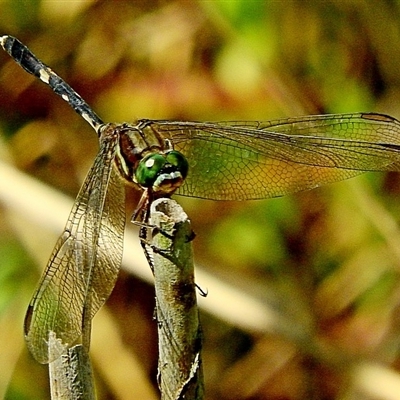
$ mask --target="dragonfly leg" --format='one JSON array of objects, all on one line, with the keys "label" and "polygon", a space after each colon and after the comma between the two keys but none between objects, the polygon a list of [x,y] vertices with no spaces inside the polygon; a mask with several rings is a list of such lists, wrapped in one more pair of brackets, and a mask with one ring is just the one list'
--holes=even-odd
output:
[{"label": "dragonfly leg", "polygon": [[148,225],[149,217],[150,213],[149,212],[149,205],[150,205],[153,198],[151,190],[149,188],[145,188],[143,192],[141,197],[135,210],[134,210],[133,214],[131,218],[131,222],[135,224],[140,226],[144,225]]},{"label": "dragonfly leg", "polygon": [[199,292],[200,296],[205,298],[206,297],[208,296],[208,290],[203,290],[196,282],[195,285],[196,288]]},{"label": "dragonfly leg", "polygon": [[139,231],[139,235],[140,243],[142,247],[147,261],[154,275],[154,262],[153,251],[154,251],[148,239],[148,228],[142,226]]},{"label": "dragonfly leg", "polygon": [[139,226],[139,235],[140,243],[143,249],[145,256],[150,267],[153,273],[154,271],[154,258],[153,258],[151,246],[148,239],[150,229],[151,231],[154,227],[149,224],[150,209],[149,205],[151,204],[152,197],[152,193],[150,189],[146,188],[143,192],[138,204],[131,218],[131,222],[135,225]]},{"label": "dragonfly leg", "polygon": [[[173,262],[174,261],[172,257],[172,252],[161,249],[151,243],[148,237],[148,227],[142,226],[139,231],[139,235],[140,243],[142,247],[147,261],[154,275],[154,258],[153,254],[155,253],[159,254],[169,260]],[[201,295],[206,294],[202,289],[198,287]],[[159,232],[168,238],[171,239],[170,235],[166,235],[164,232]],[[191,239],[187,241],[189,242],[191,240]]]}]

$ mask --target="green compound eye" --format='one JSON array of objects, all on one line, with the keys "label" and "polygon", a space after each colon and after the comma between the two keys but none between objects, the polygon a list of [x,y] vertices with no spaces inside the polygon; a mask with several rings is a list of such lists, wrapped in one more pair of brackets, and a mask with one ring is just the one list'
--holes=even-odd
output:
[{"label": "green compound eye", "polygon": [[167,163],[166,157],[160,154],[149,154],[140,161],[135,173],[136,180],[139,185],[146,187],[151,187],[154,183],[163,167]]},{"label": "green compound eye", "polygon": [[187,160],[183,154],[177,151],[173,150],[166,154],[166,159],[168,163],[177,168],[175,169],[180,172],[183,179],[185,179],[188,173],[189,165]]},{"label": "green compound eye", "polygon": [[141,160],[135,172],[136,182],[143,187],[153,187],[157,190],[165,190],[166,192],[170,192],[178,187],[187,176],[189,166],[185,157],[178,151],[173,150],[165,154],[153,153],[146,156]]}]

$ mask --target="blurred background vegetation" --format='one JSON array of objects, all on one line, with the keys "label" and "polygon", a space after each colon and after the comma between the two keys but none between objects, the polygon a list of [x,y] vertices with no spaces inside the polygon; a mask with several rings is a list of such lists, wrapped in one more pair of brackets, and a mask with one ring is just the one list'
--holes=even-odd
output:
[{"label": "blurred background vegetation", "polygon": [[[400,3],[396,1],[254,1],[250,0],[180,1],[4,1],[0,1],[0,34],[14,34],[76,89],[105,121],[132,121],[138,118],[197,120],[266,120],[300,115],[338,112],[377,111],[400,117]],[[399,399],[400,237],[396,221],[400,218],[398,173],[369,174],[347,181],[283,198],[249,202],[217,202],[176,197],[189,215],[197,235],[194,244],[196,261],[222,282],[227,282],[260,301],[278,317],[275,323],[261,331],[245,329],[215,316],[211,311],[201,313],[205,338],[204,365],[207,399]],[[48,88],[20,69],[5,52],[0,52],[0,159],[74,198],[98,149],[97,137],[87,124]],[[58,234],[42,232],[41,223],[31,226],[10,216],[9,206],[4,200],[0,205],[0,396],[9,399],[44,399],[49,397],[47,368],[36,363],[26,351],[22,333],[23,317],[29,300]],[[156,399],[157,340],[152,286],[124,271],[107,305],[108,321],[112,320],[115,335],[104,335],[102,345],[113,349],[118,368],[109,360],[103,360],[93,353],[99,399]],[[127,216],[133,211],[139,195],[127,188]],[[0,192],[13,192],[13,185],[2,183]],[[228,301],[221,293],[209,293],[221,303]],[[244,310],[247,319],[252,310]]]}]

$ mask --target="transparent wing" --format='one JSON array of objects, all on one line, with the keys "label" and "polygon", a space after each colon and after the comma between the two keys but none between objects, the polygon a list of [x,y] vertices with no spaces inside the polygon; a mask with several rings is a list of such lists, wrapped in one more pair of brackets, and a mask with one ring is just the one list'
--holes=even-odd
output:
[{"label": "transparent wing", "polygon": [[53,354],[49,358],[48,339],[50,335],[61,344],[60,349],[64,349],[82,340],[82,334],[91,334],[82,330],[89,329],[91,319],[105,301],[113,289],[122,260],[124,223],[125,223],[124,198],[124,188],[118,181],[117,173],[113,167],[117,141],[112,137],[102,141],[100,150],[89,172],[73,206],[63,233],[57,242],[42,278],[29,306],[25,319],[25,333],[28,346],[35,358],[42,363],[48,363],[61,354]]},{"label": "transparent wing", "polygon": [[358,113],[311,116],[263,122],[220,122],[216,123],[152,121],[151,127],[172,141],[175,149],[181,151],[189,161],[189,173],[184,185],[178,189],[177,194],[211,199],[232,200],[256,199],[280,196],[299,191],[314,188],[320,185],[346,179],[367,171],[376,171],[399,170],[400,144],[400,123],[394,118],[379,114]]}]

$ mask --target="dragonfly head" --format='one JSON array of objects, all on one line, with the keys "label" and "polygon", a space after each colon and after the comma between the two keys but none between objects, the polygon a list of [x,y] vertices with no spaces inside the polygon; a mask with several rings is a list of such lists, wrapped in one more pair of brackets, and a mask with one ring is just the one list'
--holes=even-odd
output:
[{"label": "dragonfly head", "polygon": [[140,160],[135,172],[135,179],[138,184],[146,188],[152,188],[153,192],[163,195],[170,195],[179,187],[183,184],[188,172],[188,163],[185,157],[179,152],[174,150],[170,150],[164,153],[152,153],[148,154]]}]

